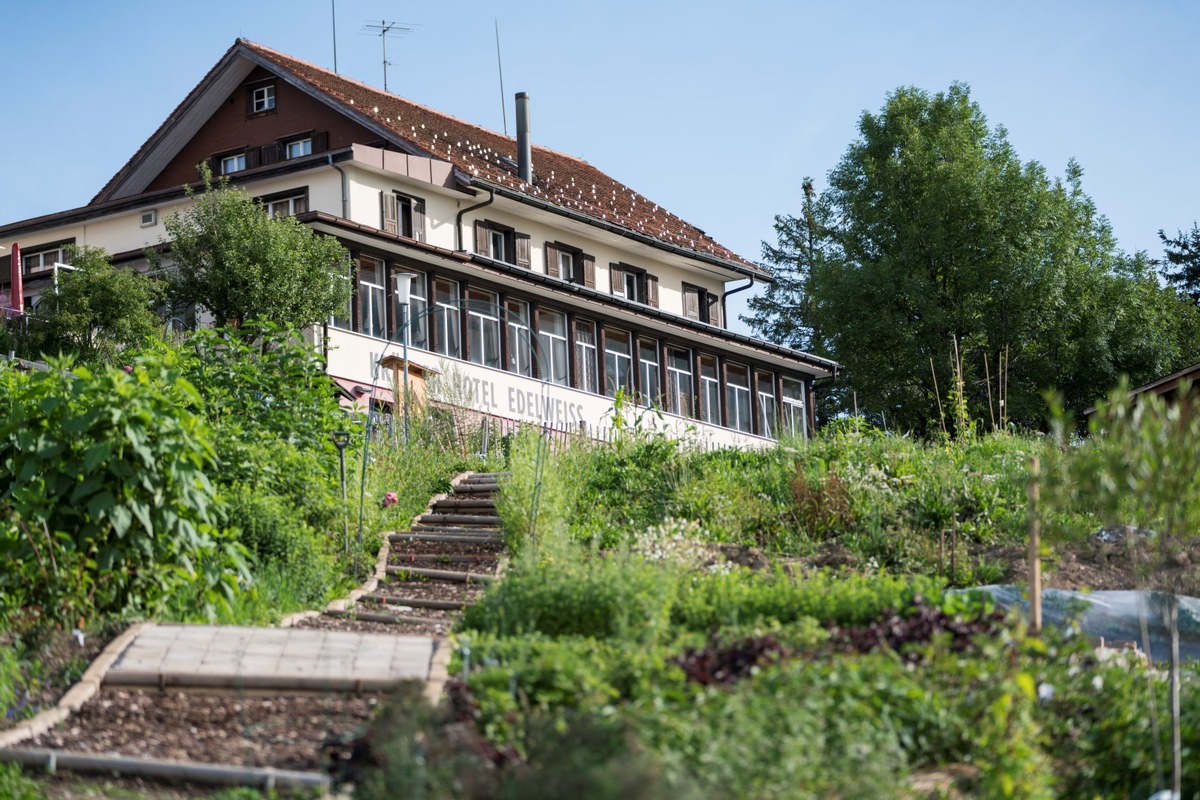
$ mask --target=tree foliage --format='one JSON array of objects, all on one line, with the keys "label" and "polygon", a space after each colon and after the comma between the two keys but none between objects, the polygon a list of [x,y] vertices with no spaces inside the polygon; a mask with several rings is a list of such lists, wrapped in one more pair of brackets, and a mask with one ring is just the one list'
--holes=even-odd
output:
[{"label": "tree foliage", "polygon": [[71,354],[81,364],[110,364],[130,348],[136,349],[158,336],[162,324],[154,310],[164,295],[162,286],[134,270],[114,268],[103,248],[75,247],[71,249],[72,270],[64,270],[57,277],[55,286],[43,292],[36,308],[23,320],[24,330],[11,332],[10,348],[23,357],[34,359]]},{"label": "tree foliage", "polygon": [[1194,302],[1200,306],[1200,225],[1194,222],[1191,230],[1185,233],[1181,229],[1174,238],[1169,237],[1160,229],[1159,236],[1163,243],[1165,250],[1166,263],[1162,265],[1162,273],[1167,280],[1174,284]]},{"label": "tree foliage", "polygon": [[997,371],[1002,356],[1007,360],[1008,420],[1035,426],[1044,418],[1043,390],[1057,387],[1075,412],[1087,407],[1126,372],[1138,382],[1171,369],[1196,348],[1197,316],[1158,285],[1152,264],[1142,253],[1130,257],[1118,250],[1110,225],[1082,189],[1082,169],[1072,161],[1062,179],[1051,179],[1037,162],[1021,163],[1003,127],[991,127],[965,85],[955,84],[946,92],[932,94],[910,87],[894,91],[878,114],[863,113],[857,138],[828,177],[829,189],[817,198],[807,187],[802,216],[776,218],[777,244],[764,246],[765,260],[775,268],[779,281],[751,304],[750,325],[767,337],[836,359],[844,365],[843,394],[833,394],[833,413],[850,410],[853,401],[875,419],[923,433],[939,418],[938,399],[947,404],[956,342],[961,353],[966,419],[999,418]]},{"label": "tree foliage", "polygon": [[194,203],[187,211],[170,215],[164,223],[170,242],[170,253],[176,268],[171,279],[173,300],[180,306],[196,304],[210,311],[218,322],[239,325],[253,317],[298,330],[329,317],[348,303],[350,288],[345,278],[348,253],[335,239],[319,235],[292,217],[271,218],[261,204],[241,190],[230,187],[224,178],[214,186],[204,167],[205,191],[198,195],[188,192]]}]

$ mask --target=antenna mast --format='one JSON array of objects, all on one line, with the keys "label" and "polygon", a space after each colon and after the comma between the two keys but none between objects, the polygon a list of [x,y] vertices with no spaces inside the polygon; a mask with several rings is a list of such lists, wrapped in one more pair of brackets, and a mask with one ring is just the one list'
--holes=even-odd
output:
[{"label": "antenna mast", "polygon": [[332,37],[333,45],[333,66],[335,74],[338,74],[337,57],[336,15],[336,0],[331,0]]},{"label": "antenna mast", "polygon": [[503,126],[504,134],[507,138],[506,95],[504,89],[502,66],[499,31],[498,26],[498,18],[494,18],[498,69],[500,86]]},{"label": "antenna mast", "polygon": [[390,35],[406,35],[412,32],[413,28],[411,23],[399,23],[382,20],[378,23],[371,22],[364,24],[362,34],[380,37],[382,45],[384,82],[383,86],[384,92],[388,91],[388,67],[392,64],[387,59],[387,40]]}]

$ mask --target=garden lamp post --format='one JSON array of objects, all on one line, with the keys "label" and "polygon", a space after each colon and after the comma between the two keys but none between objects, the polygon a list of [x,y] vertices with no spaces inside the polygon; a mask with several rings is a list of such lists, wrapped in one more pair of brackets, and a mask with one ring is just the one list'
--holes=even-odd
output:
[{"label": "garden lamp post", "polygon": [[349,550],[348,515],[346,504],[347,497],[345,463],[345,450],[349,443],[350,436],[348,431],[332,431],[331,437],[339,455],[341,493],[343,502],[344,542],[344,552],[348,554]]},{"label": "garden lamp post", "polygon": [[399,273],[394,275],[395,283],[395,293],[400,312],[401,322],[403,373],[403,425],[405,446],[409,445],[409,363],[408,359],[409,325],[408,313],[412,279],[420,277],[414,273]]}]

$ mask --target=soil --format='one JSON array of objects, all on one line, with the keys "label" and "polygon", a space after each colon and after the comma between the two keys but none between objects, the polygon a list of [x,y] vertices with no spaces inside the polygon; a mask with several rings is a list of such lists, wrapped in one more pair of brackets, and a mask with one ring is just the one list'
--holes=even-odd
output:
[{"label": "soil", "polygon": [[439,542],[407,541],[403,542],[392,542],[390,546],[391,557],[427,554],[468,555],[487,555],[499,557],[504,551],[504,545],[499,543]]},{"label": "soil", "polygon": [[[18,703],[18,707],[10,718],[8,714],[0,713],[0,730],[11,728],[43,710],[53,707],[72,685],[81,677],[91,662],[115,636],[118,630],[105,630],[95,633],[84,633],[82,646],[72,631],[51,630],[26,638],[30,648],[22,656],[24,679],[34,687]],[[0,647],[11,647],[15,641],[11,634],[0,634]]]},{"label": "soil", "polygon": [[476,601],[486,589],[485,585],[432,580],[424,581],[394,581],[381,582],[377,589],[377,593],[391,597],[403,597],[470,602]]},{"label": "soil", "polygon": [[322,615],[307,619],[295,626],[299,628],[344,631],[363,633],[381,633],[391,635],[413,635],[440,638],[449,634],[450,624],[435,626],[407,623],[386,623],[362,620],[345,617],[334,617]]},{"label": "soil", "polygon": [[57,729],[32,741],[30,746],[83,752],[114,753],[128,756],[313,771],[323,771],[322,747],[327,740],[354,735],[372,719],[381,695],[327,696],[245,697],[172,692],[160,693],[104,689]]},{"label": "soil", "polygon": [[444,559],[427,556],[415,556],[407,558],[399,558],[392,556],[389,561],[389,566],[459,572],[467,572],[477,574],[494,574],[498,567],[498,559],[490,559],[486,561],[455,561],[453,555]]}]

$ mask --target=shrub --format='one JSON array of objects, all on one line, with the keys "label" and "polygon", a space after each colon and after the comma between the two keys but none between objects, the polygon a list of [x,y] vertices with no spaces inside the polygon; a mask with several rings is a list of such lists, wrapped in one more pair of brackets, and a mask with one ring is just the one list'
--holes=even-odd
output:
[{"label": "shrub", "polygon": [[68,362],[55,363],[49,371],[25,373],[6,367],[0,370],[0,489],[13,517],[0,532],[0,555],[7,566],[0,576],[0,594],[53,620],[75,621],[93,613],[136,611],[155,613],[171,595],[185,590],[207,607],[227,601],[244,566],[231,536],[216,527],[214,491],[208,475],[215,465],[210,432],[204,421],[175,402],[178,395],[196,396],[170,357],[139,359],[130,373],[114,368],[67,370]]},{"label": "shrub", "polygon": [[465,611],[461,624],[464,629],[505,636],[526,633],[539,633],[549,636],[627,637],[642,641],[653,641],[666,627],[677,584],[669,570],[648,564],[635,555],[613,554],[589,559],[542,561],[531,558],[520,559],[505,575],[504,580],[488,591],[480,601]]}]

